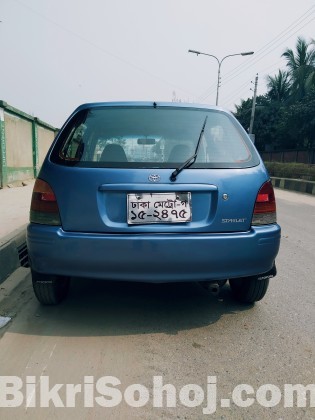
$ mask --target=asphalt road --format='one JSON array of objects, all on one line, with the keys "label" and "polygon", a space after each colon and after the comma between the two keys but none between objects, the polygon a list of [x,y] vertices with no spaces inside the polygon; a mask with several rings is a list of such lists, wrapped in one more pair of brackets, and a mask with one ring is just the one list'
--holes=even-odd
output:
[{"label": "asphalt road", "polygon": [[[12,401],[19,405],[23,397],[23,405],[15,408],[0,408],[0,418],[61,419],[130,419],[199,419],[208,417],[218,419],[315,419],[315,408],[311,408],[309,395],[299,401],[294,396],[293,407],[284,407],[290,404],[289,391],[284,392],[285,384],[315,384],[315,300],[314,296],[315,266],[315,197],[277,190],[278,220],[282,227],[282,243],[277,262],[278,276],[272,280],[265,299],[253,306],[242,306],[232,299],[227,284],[218,298],[210,295],[197,284],[157,285],[103,283],[98,281],[73,279],[69,298],[58,307],[41,307],[33,296],[28,268],[20,270],[25,279],[10,297],[0,303],[0,314],[13,316],[12,322],[0,330],[0,375],[21,377],[23,388],[16,378]],[[101,394],[105,392],[104,383],[110,379],[105,376],[111,376],[121,384],[110,384],[114,407],[110,408],[101,406],[108,404]],[[48,402],[45,387],[53,388],[56,384],[81,384],[81,391],[73,398],[73,387],[64,385],[52,391],[50,407],[39,407]],[[164,391],[161,407],[152,408],[160,403],[158,385],[171,383]],[[3,391],[9,379],[0,379],[0,406],[4,399]],[[135,394],[131,384],[142,384]],[[188,396],[196,407],[188,407]],[[137,403],[143,407],[135,408],[139,394],[142,399]],[[241,384],[246,384],[242,393],[238,392]],[[315,388],[313,390],[313,407],[315,407]],[[56,404],[68,406],[56,409]],[[157,398],[153,404],[153,392]],[[211,416],[205,412],[215,411]],[[29,407],[24,407],[27,399]]]}]

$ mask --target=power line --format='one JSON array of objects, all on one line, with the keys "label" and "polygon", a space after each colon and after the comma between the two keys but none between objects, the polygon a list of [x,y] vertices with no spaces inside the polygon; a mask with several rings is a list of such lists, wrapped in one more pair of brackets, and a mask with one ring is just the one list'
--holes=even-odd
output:
[{"label": "power line", "polygon": [[245,91],[245,86],[249,91],[249,86],[251,82],[251,81],[248,80],[232,92],[228,94],[228,95],[224,97],[224,103],[226,103],[230,100],[231,96],[232,98],[236,96],[240,92]]},{"label": "power line", "polygon": [[[243,68],[237,73],[235,75],[231,75],[224,79],[224,83],[227,84],[237,77],[242,73],[252,67],[252,66],[260,61],[267,55],[272,51],[278,47],[280,46],[278,45],[270,51],[266,52],[264,55],[259,58],[255,60],[250,60],[253,62],[246,65],[247,64],[242,64]],[[302,27],[300,28],[292,34],[289,35],[282,43],[283,43],[288,39],[290,38],[298,32],[304,27],[310,23],[314,20],[315,20],[315,17],[314,17]],[[214,90],[213,89],[204,97],[204,101]]]},{"label": "power line", "polygon": [[[278,45],[270,51],[267,52],[262,56],[258,59],[249,64],[245,67],[244,67],[236,74],[228,77],[224,79],[224,84],[227,84],[237,77],[242,73],[252,67],[252,66],[260,61],[267,55],[272,51],[278,47],[280,45]],[[288,39],[290,38],[298,32],[304,27],[314,20],[315,20],[315,17],[314,17],[302,27],[300,28],[292,34],[289,35],[282,43],[283,43]],[[209,93],[204,96],[205,95],[202,95],[200,96],[204,98],[201,100],[204,100],[214,92],[214,91],[213,87],[212,89]],[[242,65],[245,66],[245,65],[246,64]]]},{"label": "power line", "polygon": [[[294,29],[314,14],[315,4],[303,14],[275,37],[256,52],[254,57],[252,57],[247,63],[242,63],[226,74],[224,81],[225,84],[228,83],[236,77],[240,75],[243,71],[247,70],[257,63],[272,51],[273,51],[286,41],[288,39],[294,35],[310,23],[315,19],[314,17],[296,30],[294,33],[289,33]],[[215,91],[212,84],[203,94],[198,97],[203,101]],[[279,42],[284,36],[288,35],[286,38],[279,43]],[[274,44],[278,44],[274,48],[270,49]]]},{"label": "power line", "polygon": [[[290,32],[304,21],[314,14],[315,8],[315,4],[303,14],[299,18],[294,21],[285,29],[265,45],[255,52],[255,55],[251,61],[252,61],[254,65],[258,61],[256,57],[259,57],[268,50],[275,44],[277,43]],[[311,22],[314,18],[308,22],[288,37],[281,42],[274,48],[270,50],[272,51],[279,46],[301,29]],[[242,67],[248,63],[242,63],[229,73],[235,73],[239,67]]]},{"label": "power line", "polygon": [[45,15],[37,11],[31,7],[19,0],[14,0],[14,1],[27,9],[31,12],[59,28],[60,29],[77,38],[86,43],[105,54],[110,56],[116,60],[122,62],[130,67],[151,77],[156,79],[165,84],[174,88],[178,89],[187,94],[193,96],[193,93],[188,91],[177,85],[164,79],[129,61],[124,58],[117,55],[101,47],[88,39],[56,22]]},{"label": "power line", "polygon": [[[245,83],[240,86],[235,90],[231,93],[225,96],[225,98],[223,94],[224,101],[223,99],[223,105],[227,104],[228,102],[232,101],[232,97],[233,98],[240,95],[241,92],[245,92],[244,86],[245,87],[246,85],[248,90],[249,83],[251,82],[247,81]],[[270,72],[277,72],[275,71],[279,70],[279,65],[282,60],[278,60],[277,63],[274,63],[265,68],[261,70],[260,69],[260,73],[265,73],[265,71],[271,68],[272,68],[272,71]],[[277,67],[274,66],[277,65]],[[261,79],[264,80],[264,78]]]},{"label": "power line", "polygon": [[254,65],[260,61],[271,52],[273,51],[286,41],[314,20],[315,20],[315,15],[311,20],[304,25],[286,38],[278,45],[277,45],[272,49],[270,51],[264,52],[266,53],[259,58],[255,60],[253,60],[251,64],[244,68],[236,74],[231,76],[229,76],[228,80],[225,80],[225,84],[226,83],[232,80],[245,70],[246,70]]},{"label": "power line", "polygon": [[[227,81],[229,82],[234,79],[234,78],[238,76],[239,75],[235,75],[234,77]],[[266,53],[263,57],[262,56],[260,60],[257,61],[259,61],[267,55],[269,53]],[[299,31],[300,30],[297,31],[293,34],[290,35],[290,38],[292,36]],[[248,68],[250,67],[246,68],[246,71]],[[315,18],[311,19],[314,20]]]}]

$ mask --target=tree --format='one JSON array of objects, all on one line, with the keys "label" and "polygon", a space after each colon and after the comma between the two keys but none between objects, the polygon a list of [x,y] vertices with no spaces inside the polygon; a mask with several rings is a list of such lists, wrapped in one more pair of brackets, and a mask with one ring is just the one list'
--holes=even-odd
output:
[{"label": "tree", "polygon": [[290,148],[311,148],[315,146],[315,86],[306,95],[301,101],[296,102],[285,109],[282,116],[282,119],[277,130],[281,138],[285,137],[285,147]]},{"label": "tree", "polygon": [[267,81],[268,95],[270,99],[278,102],[283,103],[287,101],[290,95],[290,77],[289,73],[285,71],[279,70],[277,75],[273,76],[267,76]]},{"label": "tree", "polygon": [[282,55],[286,60],[291,82],[291,97],[293,101],[300,100],[304,97],[314,80],[315,62],[315,54],[314,41],[307,42],[304,38],[298,36],[295,52],[291,49],[286,49]]},{"label": "tree", "polygon": [[[283,140],[282,136],[277,132],[282,118],[283,108],[279,107],[279,103],[275,101],[271,101],[270,97],[268,95],[261,95],[256,97],[256,109],[254,125],[255,140],[255,144],[258,150],[265,150],[266,145],[279,146]],[[252,103],[252,99],[250,97],[249,99],[241,101],[241,105],[236,106],[236,113],[234,114],[247,132],[249,126]]]},{"label": "tree", "polygon": [[[256,108],[254,130],[258,150],[264,150],[268,146],[278,149],[311,148],[315,146],[315,40],[307,42],[300,36],[297,41],[295,50],[287,49],[282,56],[286,59],[287,71],[279,70],[275,76],[267,76],[267,85],[268,91],[266,95],[258,96],[256,100]],[[248,98],[247,100],[241,100],[241,104],[236,106],[236,111],[235,115],[246,130],[248,129],[252,104],[252,99]]]},{"label": "tree", "polygon": [[[306,81],[306,85],[307,91],[311,91],[315,86],[315,66],[313,66],[313,68],[310,73]],[[312,40],[310,44],[314,45],[315,47],[315,40]]]}]

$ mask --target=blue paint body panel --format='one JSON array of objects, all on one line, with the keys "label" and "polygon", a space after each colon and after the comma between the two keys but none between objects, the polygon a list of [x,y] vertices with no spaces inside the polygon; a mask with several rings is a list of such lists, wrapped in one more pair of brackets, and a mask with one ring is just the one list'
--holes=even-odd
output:
[{"label": "blue paint body panel", "polygon": [[277,224],[266,227],[256,227],[247,232],[240,233],[208,234],[203,233],[185,234],[97,234],[66,232],[57,227],[45,227],[33,224],[28,226],[28,245],[33,269],[42,273],[97,278],[107,280],[125,280],[147,282],[168,282],[218,280],[255,275],[267,272],[272,268],[280,243],[280,228]]},{"label": "blue paint body panel", "polygon": [[[83,105],[74,112],[60,132],[47,155],[38,177],[48,183],[55,194],[60,211],[61,227],[34,223],[28,224],[27,241],[32,270],[39,273],[104,279],[149,282],[170,282],[220,280],[257,275],[268,272],[273,266],[279,249],[281,228],[275,223],[252,227],[252,217],[258,192],[262,185],[269,180],[269,176],[257,152],[245,132],[232,115],[218,108],[188,104],[157,104],[157,109],[196,110],[216,112],[228,118],[244,141],[254,163],[249,164],[220,165],[202,168],[196,164],[180,172],[174,183],[169,179],[176,166],[171,164],[158,167],[107,167],[96,162],[92,164],[64,164],[60,161],[60,152],[65,134],[80,112],[107,107],[128,109],[153,107],[152,103],[104,103]],[[169,193],[174,192],[191,192],[192,221],[184,223],[127,224],[127,195],[133,193]],[[157,176],[159,182],[154,183],[149,180],[152,175]]]}]

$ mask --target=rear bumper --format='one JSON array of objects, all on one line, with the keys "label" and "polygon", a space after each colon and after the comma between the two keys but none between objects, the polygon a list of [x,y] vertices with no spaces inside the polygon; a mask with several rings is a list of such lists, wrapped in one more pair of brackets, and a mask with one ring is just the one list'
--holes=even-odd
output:
[{"label": "rear bumper", "polygon": [[277,224],[251,228],[249,232],[216,234],[96,234],[65,232],[62,228],[35,224],[29,224],[27,232],[27,242],[32,269],[41,273],[105,279],[150,282],[169,282],[215,280],[255,275],[268,272],[272,268],[279,249],[281,229]]}]

